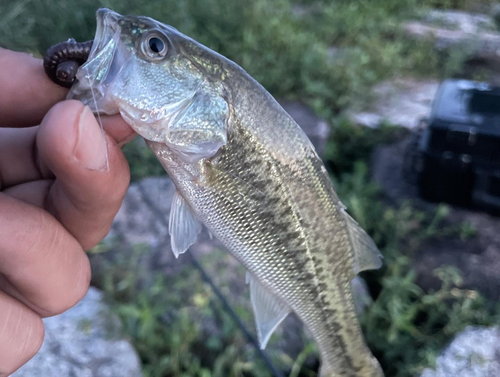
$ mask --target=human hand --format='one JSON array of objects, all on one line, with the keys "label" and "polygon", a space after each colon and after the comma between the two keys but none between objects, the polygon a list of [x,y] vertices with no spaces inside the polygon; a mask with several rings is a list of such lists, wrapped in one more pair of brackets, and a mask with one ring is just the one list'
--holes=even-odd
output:
[{"label": "human hand", "polygon": [[[129,168],[120,146],[136,135],[119,116],[102,117],[106,133],[105,138],[93,114],[78,101],[63,101],[68,90],[56,86],[44,74],[41,61],[26,54],[0,49],[0,377],[9,375],[25,363],[37,352],[43,341],[44,333],[42,318],[58,314],[72,307],[86,294],[90,279],[90,265],[84,250],[97,244],[108,232],[114,217],[119,208],[129,183]],[[106,149],[109,162],[109,170],[106,163]]]}]

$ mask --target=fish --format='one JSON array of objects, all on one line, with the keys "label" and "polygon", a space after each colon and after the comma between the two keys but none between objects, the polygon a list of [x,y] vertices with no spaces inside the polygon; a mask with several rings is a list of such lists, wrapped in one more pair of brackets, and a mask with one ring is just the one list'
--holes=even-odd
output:
[{"label": "fish", "polygon": [[307,136],[271,95],[240,66],[169,26],[144,16],[124,16],[108,9],[98,9],[96,33],[88,59],[79,69],[67,98],[80,100],[98,114],[119,114],[146,142],[175,184],[176,190],[172,201],[169,223],[172,250],[177,257],[191,247],[204,225],[247,270],[247,278],[260,346],[265,347],[271,335],[289,313],[294,312],[310,332],[317,345],[321,359],[319,377],[383,377],[382,368],[365,343],[355,310],[351,282],[360,271],[379,268],[383,259],[374,242],[347,212],[336,193],[324,165]]}]

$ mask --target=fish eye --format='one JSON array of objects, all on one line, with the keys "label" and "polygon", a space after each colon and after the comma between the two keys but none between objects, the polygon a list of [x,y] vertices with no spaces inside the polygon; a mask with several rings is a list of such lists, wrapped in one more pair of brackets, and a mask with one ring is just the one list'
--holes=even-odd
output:
[{"label": "fish eye", "polygon": [[145,57],[150,60],[160,60],[164,58],[167,54],[168,50],[168,38],[157,30],[151,32],[146,34],[142,39],[141,45],[141,49]]},{"label": "fish eye", "polygon": [[149,39],[149,47],[153,52],[158,54],[163,52],[162,51],[164,50],[165,46],[165,45],[162,40],[156,37],[153,37]]}]

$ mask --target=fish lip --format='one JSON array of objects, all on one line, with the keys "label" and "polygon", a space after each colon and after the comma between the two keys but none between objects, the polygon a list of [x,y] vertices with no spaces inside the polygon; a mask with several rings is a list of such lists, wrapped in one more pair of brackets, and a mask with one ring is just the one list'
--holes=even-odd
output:
[{"label": "fish lip", "polygon": [[[96,30],[93,44],[86,62],[80,69],[85,70],[89,63],[92,63],[94,59],[98,57],[101,52],[111,43],[114,43],[112,54],[111,52],[112,57],[106,66],[101,66],[101,69],[105,70],[107,76],[107,72],[114,62],[119,38],[120,28],[118,24],[119,19],[123,17],[121,15],[107,8],[99,8],[96,13]],[[93,81],[97,80],[101,82],[103,77],[97,78],[100,74],[96,74]]]},{"label": "fish lip", "polygon": [[121,67],[116,66],[124,62],[123,49],[116,50],[119,43],[121,29],[119,25],[119,21],[123,16],[107,8],[99,8],[96,13],[96,31],[92,47],[86,62],[81,66],[76,75],[77,80],[68,94],[67,99],[78,99],[90,107],[94,113],[114,114],[118,112],[118,108],[105,96],[109,86],[119,72]]},{"label": "fish lip", "polygon": [[117,30],[118,26],[118,20],[123,16],[107,8],[99,8],[96,13],[96,19],[97,23],[93,46],[89,55],[89,61],[110,41]]}]

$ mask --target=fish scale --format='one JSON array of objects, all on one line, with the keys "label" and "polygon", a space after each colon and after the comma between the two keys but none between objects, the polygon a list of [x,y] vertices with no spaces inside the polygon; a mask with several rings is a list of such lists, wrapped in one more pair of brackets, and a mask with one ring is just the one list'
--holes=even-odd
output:
[{"label": "fish scale", "polygon": [[[337,334],[344,329],[348,333],[360,336],[360,331],[358,326],[345,327],[340,323],[357,323],[350,294],[349,282],[353,277],[350,267],[352,259],[348,252],[349,248],[347,232],[338,225],[341,221],[340,206],[335,204],[336,196],[331,188],[329,192],[330,181],[321,182],[322,174],[313,174],[312,177],[318,177],[318,181],[303,187],[304,182],[296,186],[296,191],[302,198],[298,205],[305,220],[303,225],[307,234],[315,234],[310,239],[310,248],[315,269],[321,309],[325,313],[324,320],[331,330],[323,333],[334,340],[343,351],[343,355],[350,355],[345,351],[345,339]],[[331,282],[339,281],[338,286],[345,285],[341,291],[346,297],[340,297],[344,302],[340,305],[335,294],[339,291],[329,289]],[[332,363],[338,363],[339,356],[329,351],[323,351],[323,360],[329,356],[335,359]],[[316,170],[318,160],[311,159],[303,168]],[[345,356],[345,361],[349,368],[355,368],[351,359]],[[319,195],[323,199],[318,201],[312,194],[318,191],[320,186]],[[331,227],[332,221],[327,219],[337,219],[335,229]],[[317,210],[321,210],[325,217],[318,215]],[[337,366],[337,374],[342,374]],[[343,310],[335,309],[336,308],[343,308]]]},{"label": "fish scale", "polygon": [[[71,89],[69,97],[81,100],[99,113],[119,113],[141,135],[171,177],[177,189],[172,205],[169,228],[173,250],[176,256],[183,253],[196,239],[202,223],[249,271],[248,279],[259,338],[263,347],[274,330],[290,311],[295,312],[309,330],[321,354],[320,377],[384,377],[381,368],[364,343],[353,300],[351,282],[357,272],[380,267],[380,255],[374,243],[348,214],[336,194],[323,164],[303,131],[265,89],[234,63],[168,26],[146,17],[122,16],[108,10],[99,10],[96,37],[88,60],[76,74],[78,81]],[[157,51],[148,50],[152,37],[160,39],[167,50]],[[98,101],[93,106],[89,94],[93,89],[99,93]]]}]

